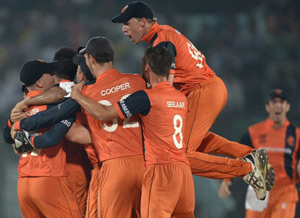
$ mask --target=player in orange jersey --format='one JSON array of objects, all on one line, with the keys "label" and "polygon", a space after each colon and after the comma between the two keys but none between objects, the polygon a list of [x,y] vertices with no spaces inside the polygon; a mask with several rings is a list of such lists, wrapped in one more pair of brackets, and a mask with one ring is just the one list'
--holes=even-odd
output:
[{"label": "player in orange jersey", "polygon": [[[98,217],[131,217],[133,212],[139,216],[142,180],[145,167],[144,166],[142,134],[141,127],[138,117],[127,118],[123,120],[116,118],[106,122],[101,121],[93,116],[98,112],[95,109],[91,111],[82,110],[86,117],[92,139],[102,165],[99,175],[99,192],[97,201],[98,207]],[[94,84],[83,87],[82,94],[98,104],[110,105],[115,102],[125,98],[135,91],[145,88],[145,83],[140,75],[126,74],[122,74],[114,68],[112,62],[114,58],[114,48],[111,41],[103,37],[94,37],[88,41],[86,47],[79,52],[86,56],[86,62],[89,68],[96,80]]]},{"label": "player in orange jersey", "polygon": [[[276,173],[276,178],[274,187],[268,194],[264,201],[257,201],[253,196],[254,194],[252,188],[248,187],[246,198],[246,218],[291,218],[295,217],[296,205],[299,199],[298,195],[298,191],[295,185],[299,182],[300,170],[300,150],[299,146],[300,136],[300,129],[289,122],[286,115],[290,108],[286,92],[280,89],[274,89],[269,93],[265,107],[269,115],[267,119],[251,126],[248,129],[241,139],[241,143],[248,145],[255,149],[263,148],[267,150],[270,157],[270,161]],[[231,181],[223,181],[221,185],[219,193],[220,197],[226,197],[231,194],[229,188]]]},{"label": "player in orange jersey", "polygon": [[[21,211],[24,217],[56,217],[60,216],[69,217],[81,217],[79,206],[70,187],[67,179],[66,164],[66,155],[61,144],[54,147],[45,149],[38,149],[31,152],[27,152],[22,154],[19,161],[18,172],[19,172],[18,185],[18,198]],[[27,95],[29,97],[34,96],[50,88],[54,83],[54,78],[52,73],[57,70],[58,64],[57,62],[47,63],[43,61],[36,60],[25,63],[21,70],[20,77],[21,82],[25,85],[29,92]],[[47,109],[46,105],[29,107],[27,111],[26,110],[27,116],[31,116],[43,110]],[[41,129],[36,132],[37,135],[43,133],[46,129]],[[69,123],[73,121],[65,120],[64,123]],[[63,124],[65,129],[70,127]]]},{"label": "player in orange jersey", "polygon": [[[133,43],[137,44],[143,41],[148,42],[148,47],[159,46],[167,48],[171,53],[173,57],[172,67],[168,78],[169,82],[186,95],[188,103],[188,109],[186,119],[185,139],[187,144],[187,154],[193,174],[195,175],[218,179],[229,178],[246,175],[251,172],[253,168],[251,163],[239,159],[251,154],[262,162],[256,166],[263,171],[264,180],[272,180],[269,176],[268,158],[266,152],[254,152],[253,149],[235,142],[230,141],[211,132],[209,130],[220,112],[224,107],[227,101],[227,91],[224,83],[213,71],[207,64],[205,57],[189,40],[178,31],[170,26],[158,24],[152,10],[146,3],[140,1],[136,1],[128,4],[123,8],[120,14],[111,19],[113,23],[123,23],[122,31]],[[216,153],[236,158],[234,159],[226,158],[205,154],[207,153]],[[260,193],[258,198],[264,198],[264,194]],[[273,184],[273,181],[269,181],[268,184]],[[260,160],[259,153],[263,155]],[[265,187],[269,190],[273,187]]]},{"label": "player in orange jersey", "polygon": [[[187,110],[186,97],[181,93],[171,86],[167,79],[172,60],[172,56],[167,49],[160,47],[146,49],[143,61],[143,67],[144,75],[149,75],[151,85],[153,89],[145,90],[141,90],[134,93],[111,106],[106,106],[98,104],[94,99],[89,98],[80,93],[82,87],[82,83],[74,86],[71,95],[87,112],[92,113],[97,118],[104,121],[119,118],[125,120],[135,115],[139,114],[142,120],[145,143],[145,151],[146,169],[143,181],[141,207],[141,214],[142,218],[177,217],[194,217],[193,213],[195,201],[192,175],[186,155],[186,145],[183,139],[185,116]],[[87,61],[91,58],[87,53],[86,56]]]},{"label": "player in orange jersey", "polygon": [[[98,184],[97,180],[98,176],[99,164],[98,156],[92,144],[86,144],[91,142],[88,130],[81,126],[86,124],[84,118],[80,113],[76,113],[76,121],[67,132],[62,130],[51,133],[52,129],[57,125],[55,122],[52,123],[53,127],[48,131],[42,135],[37,137],[28,137],[34,147],[39,148],[43,148],[55,146],[64,136],[70,141],[79,143],[84,145],[85,150],[91,163],[94,167],[91,173],[90,164],[86,159],[85,152],[77,149],[83,147],[75,144],[70,144],[66,139],[64,142],[64,149],[67,155],[67,163],[68,179],[80,205],[82,214],[86,211],[85,217],[97,217],[96,210],[96,197]],[[54,59],[59,59],[60,63],[59,69],[57,70],[56,81],[59,85],[67,90],[71,82],[66,81],[65,79],[73,80],[72,76],[76,71],[77,65],[80,65],[77,70],[77,81],[86,81],[87,83],[92,83],[93,78],[85,63],[84,55],[78,55],[74,56],[74,52],[71,52],[69,48],[61,48],[55,55]],[[54,120],[57,119],[50,116],[54,115],[55,116],[65,112],[65,104],[72,106],[75,106],[68,100],[58,106],[59,110],[57,111],[53,111],[53,107],[49,110],[40,113],[37,115],[45,114],[36,119],[33,116],[27,119],[23,119],[20,123],[23,129],[29,130],[33,130],[37,128],[42,128],[49,125],[42,126],[50,120]],[[45,102],[49,102],[48,98],[52,98],[51,92],[48,92],[30,99],[26,99],[25,105],[29,104],[35,104],[36,100],[40,103]],[[92,176],[88,191],[88,201],[86,201],[88,181],[85,179],[90,177],[90,173]],[[63,91],[62,96],[67,95],[67,92]],[[58,96],[62,93],[58,93],[55,88],[55,92]],[[72,63],[72,57],[75,64]],[[81,69],[85,71],[84,73]]]}]

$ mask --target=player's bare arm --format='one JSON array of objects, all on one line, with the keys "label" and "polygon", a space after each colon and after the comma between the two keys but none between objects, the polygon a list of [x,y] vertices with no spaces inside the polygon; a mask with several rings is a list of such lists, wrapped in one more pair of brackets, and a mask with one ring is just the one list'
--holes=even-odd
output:
[{"label": "player's bare arm", "polygon": [[26,114],[25,111],[27,108],[27,106],[22,106],[22,102],[20,102],[15,105],[15,106],[12,110],[10,115],[10,119],[13,123],[18,121],[24,118],[26,118]]},{"label": "player's bare arm", "polygon": [[87,128],[82,125],[79,125],[75,123],[74,122],[72,126],[69,130],[65,136],[67,140],[68,140],[75,143],[82,144],[91,144],[92,142],[92,141],[91,137]]},{"label": "player's bare arm", "polygon": [[90,114],[96,118],[102,121],[108,121],[119,117],[117,112],[114,107],[115,106],[105,106],[97,102],[92,100],[81,94],[82,87],[84,83],[80,81],[80,83],[73,86],[72,88],[71,97],[75,100]]},{"label": "player's bare arm", "polygon": [[24,104],[28,105],[26,106],[37,105],[43,105],[57,103],[61,102],[65,100],[64,96],[67,95],[66,91],[61,88],[58,86],[53,86],[48,90],[42,93],[41,94],[31,98],[28,98],[24,99]]},{"label": "player's bare arm", "polygon": [[168,80],[171,85],[173,85],[174,78],[174,74],[169,73],[171,74],[168,75]]}]

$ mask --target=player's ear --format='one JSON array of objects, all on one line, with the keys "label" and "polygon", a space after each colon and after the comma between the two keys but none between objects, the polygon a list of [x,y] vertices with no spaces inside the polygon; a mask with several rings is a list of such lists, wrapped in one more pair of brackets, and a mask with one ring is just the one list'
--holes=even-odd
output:
[{"label": "player's ear", "polygon": [[265,106],[266,111],[269,113],[270,111],[269,102],[267,102]]},{"label": "player's ear", "polygon": [[39,88],[43,88],[43,83],[40,79],[36,81],[35,85]]}]

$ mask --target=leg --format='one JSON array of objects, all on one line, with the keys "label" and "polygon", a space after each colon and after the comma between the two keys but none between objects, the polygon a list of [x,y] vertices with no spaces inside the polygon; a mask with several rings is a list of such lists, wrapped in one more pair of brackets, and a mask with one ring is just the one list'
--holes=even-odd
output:
[{"label": "leg", "polygon": [[106,161],[103,164],[100,171],[99,182],[100,183],[97,201],[98,207],[98,218],[117,217],[130,218],[132,213],[132,209],[136,206],[138,211],[139,205],[134,205],[141,198],[141,186],[143,177],[144,169],[144,160],[142,155],[139,156],[118,158]]},{"label": "leg", "polygon": [[31,198],[34,203],[40,210],[45,217],[65,217],[82,218],[82,217],[78,203],[66,177],[35,177],[30,179],[30,186],[29,190],[31,195]]},{"label": "leg", "polygon": [[[66,164],[67,172],[67,178],[74,193],[80,207],[81,212],[82,216],[84,216],[86,209],[87,197],[88,193],[88,189],[90,178],[90,170],[92,169],[85,169],[86,167],[83,159],[78,161],[69,162]],[[89,170],[88,174],[86,174],[86,170],[87,171]]]},{"label": "leg", "polygon": [[32,202],[29,189],[29,182],[30,178],[26,177],[21,177],[23,178],[18,178],[18,183],[17,187],[18,199],[20,208],[22,215],[22,217],[27,218],[39,218],[44,217],[42,213],[40,211],[38,207]]},{"label": "leg", "polygon": [[203,140],[200,147],[198,147],[197,151],[205,153],[211,153],[225,155],[231,157],[237,158],[241,158],[251,153],[253,150],[251,147],[244,145],[238,143],[233,141],[230,141],[214,133],[210,132],[209,131]]},{"label": "leg", "polygon": [[98,193],[99,183],[98,177],[99,177],[100,166],[96,165],[92,171],[91,174],[91,179],[88,191],[87,202],[85,218],[97,218],[97,197]]},{"label": "leg", "polygon": [[[147,167],[144,177],[142,190],[141,211],[142,218],[170,218],[175,211],[179,215],[184,215],[185,218],[193,217],[194,206],[195,202],[194,197],[194,188],[191,174],[189,166],[184,163],[179,162],[167,163],[169,164],[152,165]],[[183,201],[185,197],[186,202]]]},{"label": "leg", "polygon": [[188,158],[193,175],[201,176],[203,177],[215,179],[228,179],[246,175],[252,171],[251,163],[246,162],[241,160],[237,158],[233,159],[222,157],[211,155],[199,152],[193,152],[188,154]]},{"label": "leg", "polygon": [[203,154],[196,151],[210,152],[214,152],[217,154],[221,154],[240,157],[250,153],[252,149],[246,146],[242,146],[236,142],[232,142],[228,140],[211,133],[208,134],[208,130],[210,129],[216,118],[225,105],[227,100],[227,91],[225,86],[221,79],[216,77],[192,88],[189,92],[187,97],[188,101],[188,110],[186,120],[185,139],[187,143],[187,155],[191,165],[192,171],[194,175],[220,179],[227,178],[232,178],[238,176],[243,176],[253,170],[250,164],[238,159],[232,159]]}]

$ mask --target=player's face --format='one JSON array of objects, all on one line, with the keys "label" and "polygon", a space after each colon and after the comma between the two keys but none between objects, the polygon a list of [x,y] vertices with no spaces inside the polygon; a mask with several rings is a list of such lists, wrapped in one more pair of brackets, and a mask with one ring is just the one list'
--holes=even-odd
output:
[{"label": "player's face", "polygon": [[126,36],[128,36],[131,42],[138,44],[140,41],[141,43],[141,38],[146,34],[145,31],[144,26],[145,28],[145,20],[143,19],[131,18],[130,20],[124,23],[123,24],[122,30]]},{"label": "player's face", "polygon": [[84,81],[86,80],[84,74],[81,69],[80,66],[78,66],[76,74],[77,83],[81,83],[79,82]]},{"label": "player's face", "polygon": [[287,112],[288,112],[290,108],[290,104],[286,101],[288,100],[283,100],[283,99],[279,97],[275,97],[271,99],[266,106],[266,109],[269,114],[269,118],[275,122],[276,123],[282,123],[285,121]]},{"label": "player's face", "polygon": [[46,90],[52,87],[55,83],[55,74],[50,74],[46,73],[48,74],[43,74],[43,76],[39,79],[41,82],[43,86],[43,89]]}]

